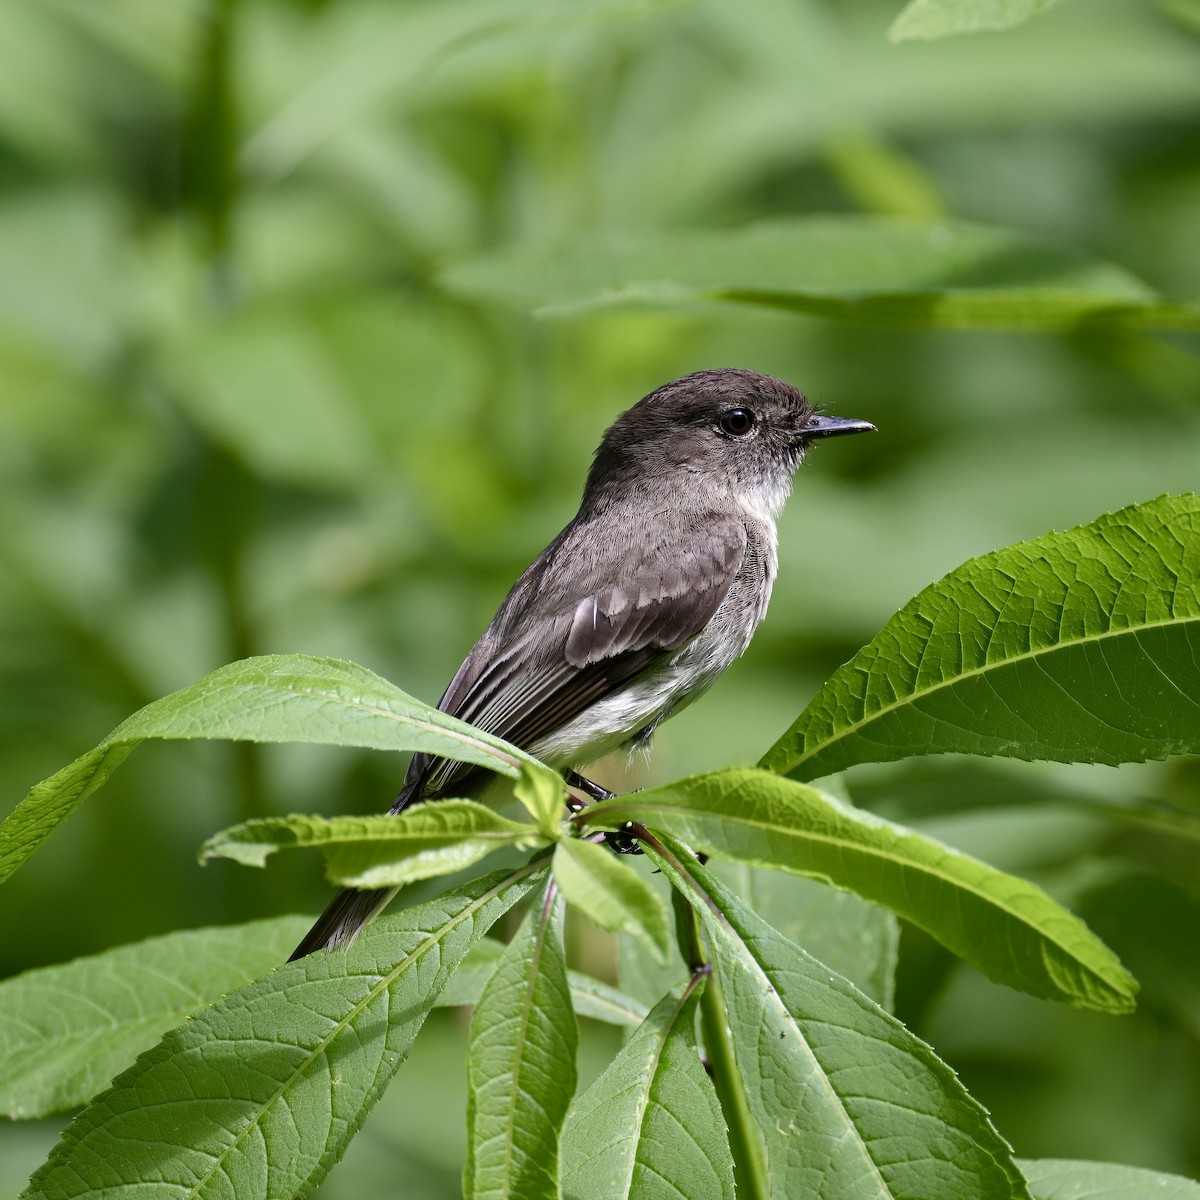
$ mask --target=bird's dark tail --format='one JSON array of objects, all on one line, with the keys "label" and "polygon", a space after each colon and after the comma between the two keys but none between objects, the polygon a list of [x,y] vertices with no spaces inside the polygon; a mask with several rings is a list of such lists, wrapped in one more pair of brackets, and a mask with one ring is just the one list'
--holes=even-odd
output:
[{"label": "bird's dark tail", "polygon": [[300,958],[320,948],[345,949],[351,944],[356,936],[394,896],[398,889],[383,889],[364,891],[345,887],[338,893],[291,955],[289,961]]},{"label": "bird's dark tail", "polygon": [[[346,949],[362,929],[391,901],[399,889],[357,890],[350,887],[339,891],[291,955],[288,961],[293,961],[321,948]],[[417,755],[414,759],[403,787],[389,811],[389,815],[396,815],[418,800],[423,774],[431,760],[426,756]]]}]

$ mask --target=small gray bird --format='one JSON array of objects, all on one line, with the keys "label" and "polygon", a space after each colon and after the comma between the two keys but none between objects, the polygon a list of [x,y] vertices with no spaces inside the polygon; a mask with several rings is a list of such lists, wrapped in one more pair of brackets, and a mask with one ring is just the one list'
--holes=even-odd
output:
[{"label": "small gray bird", "polygon": [[[698,697],[746,648],[766,610],[777,568],[776,519],[789,494],[793,476],[810,441],[875,429],[867,421],[821,416],[791,384],[745,369],[701,371],[662,386],[621,415],[608,430],[595,455],[578,514],[521,575],[440,699],[438,708],[520,747],[554,768],[571,772],[615,750],[646,746],[658,724]],[[490,773],[471,765],[418,753],[413,757],[391,814],[420,801],[477,793]],[[323,947],[345,947],[395,892],[345,889],[336,897],[291,957]]]}]

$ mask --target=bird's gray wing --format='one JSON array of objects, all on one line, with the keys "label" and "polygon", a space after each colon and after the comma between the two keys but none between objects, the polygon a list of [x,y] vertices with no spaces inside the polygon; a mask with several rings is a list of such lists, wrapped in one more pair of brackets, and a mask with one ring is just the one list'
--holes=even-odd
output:
[{"label": "bird's gray wing", "polygon": [[[642,545],[635,557],[626,549],[607,563],[602,556],[581,563],[580,532],[569,527],[525,573],[450,685],[438,707],[519,746],[527,748],[689,641],[710,621],[729,592],[746,555],[748,535],[743,521],[723,514],[707,514]],[[446,793],[471,771],[465,764],[415,756],[405,785],[410,799]],[[535,596],[540,616],[534,621],[520,619]]]}]

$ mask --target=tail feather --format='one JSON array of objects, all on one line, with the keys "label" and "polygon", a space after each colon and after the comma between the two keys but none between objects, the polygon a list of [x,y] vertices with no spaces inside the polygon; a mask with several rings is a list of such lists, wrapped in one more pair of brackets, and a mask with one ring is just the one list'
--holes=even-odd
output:
[{"label": "tail feather", "polygon": [[[332,950],[348,948],[362,929],[391,901],[399,889],[360,890],[346,887],[338,892],[290,956],[291,962],[323,947]],[[431,761],[427,756],[415,755],[410,765],[403,787],[389,810],[389,814],[396,815],[418,800],[423,776]]]},{"label": "tail feather", "polygon": [[347,888],[340,890],[291,955],[290,962],[321,948],[346,949],[360,932],[395,895],[398,889],[382,889],[366,891]]}]

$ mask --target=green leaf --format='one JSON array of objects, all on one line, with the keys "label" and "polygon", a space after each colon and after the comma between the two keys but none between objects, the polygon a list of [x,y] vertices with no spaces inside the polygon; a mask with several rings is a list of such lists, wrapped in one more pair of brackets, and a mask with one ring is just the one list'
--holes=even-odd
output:
[{"label": "green leaf", "polygon": [[474,1009],[468,1058],[468,1157],[464,1168],[463,1187],[465,1200],[558,1198],[558,1137],[575,1089],[577,1029],[569,995],[562,939],[563,907],[552,884],[529,912]]},{"label": "green leaf", "polygon": [[565,798],[562,778],[552,771],[539,765],[522,764],[520,775],[514,787],[514,795],[534,819],[539,829],[549,841],[557,840],[561,835],[561,825],[565,812]]},{"label": "green leaf", "polygon": [[815,877],[888,907],[919,926],[995,980],[1037,996],[1104,1011],[1130,1012],[1137,986],[1112,953],[1079,920],[1032,883],[990,867],[929,838],[843,804],[815,789],[756,770],[735,769],[698,777],[593,805],[575,818],[583,825],[618,827],[631,820],[680,839],[699,852]]},{"label": "green leaf", "polygon": [[311,923],[308,918],[290,916],[238,925],[177,932],[61,964],[32,970],[0,982],[0,1112],[11,1119],[37,1118],[81,1106],[183,1018],[202,1009],[224,994],[247,983],[283,961]]},{"label": "green leaf", "polygon": [[539,872],[529,867],[480,879],[419,906],[375,921],[346,952],[316,954],[282,966],[255,983],[242,987],[169,1034],[80,1114],[31,1183],[28,1200],[59,1200],[88,1193],[144,1190],[144,1194],[198,1198],[237,1195],[283,1200],[306,1194],[326,1176],[402,1061],[443,985],[474,942],[536,882]]},{"label": "green leaf", "polygon": [[1019,1160],[1018,1164],[1026,1177],[1034,1200],[1159,1200],[1200,1200],[1200,1183],[1179,1176],[1135,1167],[1107,1163],[1065,1160],[1046,1159],[1042,1160]]},{"label": "green leaf", "polygon": [[660,1001],[611,1064],[575,1104],[562,1133],[563,1195],[567,1200],[621,1200],[632,1195],[641,1200],[731,1200],[734,1194],[732,1164],[724,1123],[716,1093],[698,1055],[695,1030],[696,992],[676,990]]},{"label": "green leaf", "polygon": [[1047,9],[1055,6],[1060,0],[909,0],[888,31],[889,40],[895,42],[913,39],[933,39],[959,34],[1004,30],[1020,24]]},{"label": "green leaf", "polygon": [[949,752],[1112,764],[1200,752],[1200,495],[1187,494],[1135,505],[1062,533],[1051,533],[968,561],[906,604],[854,658],[834,673],[783,737],[763,756],[760,766],[808,781],[862,762],[892,761],[913,755]]},{"label": "green leaf", "polygon": [[553,865],[554,876],[568,903],[584,912],[597,924],[610,931],[631,933],[641,939],[661,961],[665,961],[672,939],[669,916],[665,905],[656,892],[631,868],[606,847],[577,839],[565,839],[556,846]]},{"label": "green leaf", "polygon": [[[231,926],[177,932],[63,964],[31,970],[0,983],[0,1112],[12,1120],[31,1119],[80,1107],[183,1018],[199,1011],[283,962],[312,922],[310,917],[289,916]],[[576,1013],[621,1027],[636,1028],[647,1015],[646,1005],[580,971],[567,972]],[[503,953],[503,945],[485,937],[474,945],[436,1000],[437,1007],[474,1004]]]},{"label": "green leaf", "polygon": [[894,978],[899,949],[899,923],[893,912],[856,895],[811,879],[731,861],[713,862],[713,872],[760,918],[851,982],[882,1007],[892,1012],[894,1000]]},{"label": "green leaf", "polygon": [[[647,1007],[638,1000],[582,972],[569,970],[567,975],[573,1008],[577,1015],[619,1026],[635,1028],[647,1017]],[[494,972],[505,951],[504,945],[490,938],[484,938],[474,946],[438,998],[438,1006],[473,1005],[477,1003],[484,987]]]},{"label": "green leaf", "polygon": [[96,747],[59,772],[35,786],[0,826],[0,882],[13,873],[85,798],[100,787],[141,740],[198,738],[280,743],[303,742],[393,750],[412,750],[444,755],[515,777],[520,764],[533,761],[523,752],[410,697],[379,676],[353,663],[298,655],[274,655],[242,660],[225,666],[191,686],[157,700],[131,716]]},{"label": "green leaf", "polygon": [[956,221],[842,215],[795,218],[724,231],[671,231],[587,236],[564,244],[512,247],[449,268],[443,280],[454,291],[535,308],[543,314],[632,305],[682,307],[704,302],[740,302],[843,320],[915,328],[1054,331],[1096,319],[1138,328],[1200,329],[1200,305],[1169,304],[1125,269],[1086,258],[1070,248],[1013,231]]},{"label": "green leaf", "polygon": [[496,850],[507,847],[534,848],[547,844],[530,826],[506,819],[485,806],[469,800],[451,799],[415,806],[395,815],[326,818],[304,814],[252,820],[222,831],[206,841],[200,852],[201,863],[212,857],[227,857],[252,866],[263,866],[268,856],[279,848],[316,847],[327,857],[327,876],[332,883],[367,889],[398,886],[466,868]]},{"label": "green leaf", "polygon": [[726,1010],[735,1059],[774,1196],[833,1196],[844,1200],[1029,1200],[1006,1143],[991,1125],[983,1108],[965,1091],[952,1070],[906,1028],[845,981],[761,921],[683,851],[668,846],[664,856],[647,849],[693,905],[705,924]]}]

